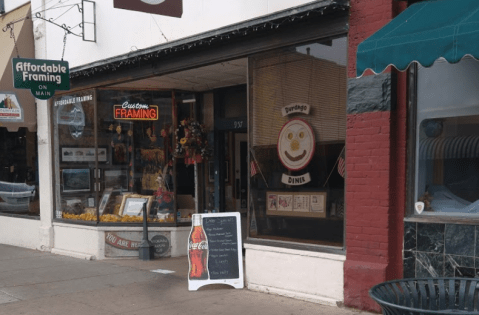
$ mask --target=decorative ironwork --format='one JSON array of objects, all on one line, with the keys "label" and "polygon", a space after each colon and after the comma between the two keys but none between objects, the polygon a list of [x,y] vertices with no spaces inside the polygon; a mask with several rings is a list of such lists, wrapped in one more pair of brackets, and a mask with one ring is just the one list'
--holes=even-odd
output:
[{"label": "decorative ironwork", "polygon": [[[78,37],[82,37],[84,35],[81,33],[78,34],[73,32],[70,30],[78,26],[81,28],[83,28],[83,23],[79,23],[79,24],[74,26],[74,27],[67,26],[66,24],[62,24],[62,25],[55,23],[55,19],[53,18],[48,19],[44,18],[40,12],[37,12],[35,15],[36,18],[43,20],[61,28],[68,34],[71,34]],[[78,4],[76,4],[72,6],[78,6],[78,9],[81,14],[82,10]]]},{"label": "decorative ironwork", "polygon": [[[43,16],[41,12],[36,12],[34,17],[45,21],[61,28],[64,30],[66,35],[73,35],[78,37],[82,37],[83,41],[96,41],[96,35],[95,30],[96,26],[95,11],[95,4],[93,1],[83,0],[82,1],[81,5],[77,3],[68,6],[56,7],[49,9],[56,9],[61,8],[68,7],[68,9],[57,17],[47,19]],[[73,26],[69,26],[65,24],[59,24],[55,22],[55,21],[75,7],[79,10],[77,11],[82,14],[81,22]],[[93,39],[87,39],[85,36],[85,25],[93,25]],[[82,28],[82,32],[77,32],[71,31],[77,27]],[[85,16],[85,11],[91,15],[93,15],[89,17]],[[85,9],[85,3],[89,3],[86,11]]]}]

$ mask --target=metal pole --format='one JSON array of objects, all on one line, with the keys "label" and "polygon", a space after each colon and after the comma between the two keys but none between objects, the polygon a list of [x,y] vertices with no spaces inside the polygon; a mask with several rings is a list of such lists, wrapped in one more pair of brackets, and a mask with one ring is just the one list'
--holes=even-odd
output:
[{"label": "metal pole", "polygon": [[139,259],[144,261],[151,260],[154,258],[154,247],[153,243],[148,240],[148,233],[147,220],[146,205],[146,201],[143,205],[143,238],[141,243],[139,247]]}]

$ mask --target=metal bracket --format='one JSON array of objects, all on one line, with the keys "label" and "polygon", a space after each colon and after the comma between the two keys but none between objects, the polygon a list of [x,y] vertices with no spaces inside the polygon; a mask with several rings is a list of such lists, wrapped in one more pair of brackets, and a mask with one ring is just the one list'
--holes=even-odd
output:
[{"label": "metal bracket", "polygon": [[16,41],[14,30],[14,24],[24,20],[29,19],[29,16],[25,16],[25,17],[17,19],[6,24],[6,25],[3,29],[2,28],[3,32],[8,32],[6,31],[10,30],[10,39],[11,37],[14,41],[14,45],[16,50],[17,56],[19,59],[19,54],[18,47]]},{"label": "metal bracket", "polygon": [[[35,13],[35,18],[43,20],[61,28],[65,31],[66,34],[70,34],[75,36],[80,37],[85,41],[89,41],[96,42],[96,29],[95,6],[95,2],[86,0],[82,0],[81,6],[78,4],[74,4],[68,7],[70,8],[63,13],[64,14],[72,8],[76,6],[78,10],[78,12],[82,14],[82,21],[78,24],[73,26],[69,26],[65,24],[60,25],[54,21],[58,18],[53,18],[47,19],[43,16],[41,12]],[[79,33],[74,32],[71,30],[77,27],[80,27],[83,31]],[[86,26],[88,34],[86,34],[85,30]]]}]

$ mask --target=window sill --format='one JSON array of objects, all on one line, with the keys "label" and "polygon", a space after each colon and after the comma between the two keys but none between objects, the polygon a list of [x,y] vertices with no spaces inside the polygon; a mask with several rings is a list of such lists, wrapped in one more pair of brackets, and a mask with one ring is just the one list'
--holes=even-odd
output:
[{"label": "window sill", "polygon": [[286,249],[298,250],[331,254],[344,255],[347,253],[343,247],[339,247],[320,245],[305,244],[301,243],[282,241],[264,239],[254,238],[247,238],[244,243],[245,247],[249,244],[252,245],[257,245],[275,247]]},{"label": "window sill", "polygon": [[[53,226],[69,228],[86,229],[90,230],[103,231],[142,231],[144,227],[140,224],[134,223],[104,223],[96,224],[96,222],[86,222],[78,221],[54,220]],[[184,230],[189,230],[192,228],[189,226],[176,226],[173,224],[148,224],[148,231],[165,230],[171,231]]]},{"label": "window sill", "polygon": [[[139,227],[142,228],[144,223],[140,222],[101,222],[97,223],[96,221],[70,220],[66,219],[59,219],[55,218],[53,221],[54,225],[67,225],[71,226],[74,225],[99,228],[116,227],[114,228],[123,227],[130,227],[135,228]],[[183,222],[176,223],[158,223],[148,222],[148,229],[155,227],[165,227],[170,228],[185,227],[191,229],[191,222],[187,223]]]},{"label": "window sill", "polygon": [[25,219],[34,220],[40,220],[40,216],[36,216],[25,214],[19,214],[4,212],[0,212],[0,217],[9,217]]},{"label": "window sill", "polygon": [[429,214],[415,215],[404,218],[404,222],[430,223],[449,223],[454,224],[475,225],[479,225],[479,214],[451,214],[427,213]]}]

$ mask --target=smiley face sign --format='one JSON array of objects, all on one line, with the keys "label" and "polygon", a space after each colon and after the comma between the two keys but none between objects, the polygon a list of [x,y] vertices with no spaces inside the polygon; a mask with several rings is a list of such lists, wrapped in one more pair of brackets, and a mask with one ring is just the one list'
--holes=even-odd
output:
[{"label": "smiley face sign", "polygon": [[292,171],[297,171],[306,167],[313,157],[315,150],[315,137],[312,129],[308,122],[299,118],[294,118],[284,124],[280,132],[277,145],[278,155],[283,165],[288,169]]}]

